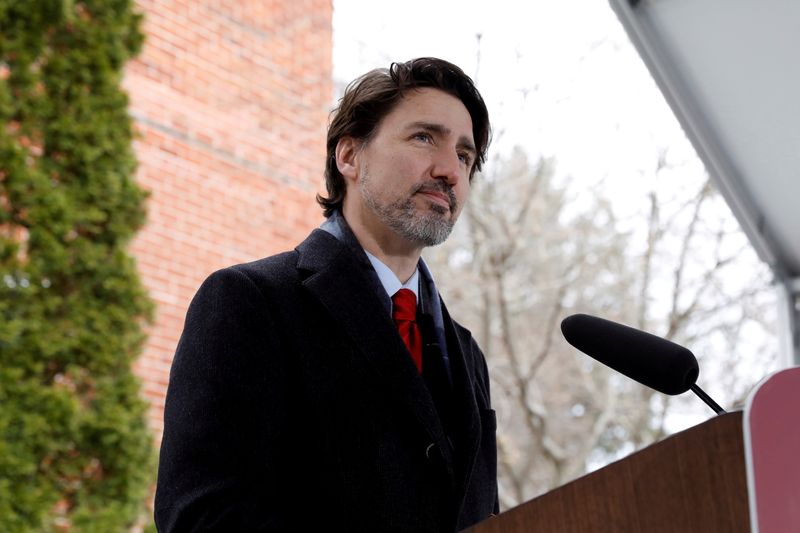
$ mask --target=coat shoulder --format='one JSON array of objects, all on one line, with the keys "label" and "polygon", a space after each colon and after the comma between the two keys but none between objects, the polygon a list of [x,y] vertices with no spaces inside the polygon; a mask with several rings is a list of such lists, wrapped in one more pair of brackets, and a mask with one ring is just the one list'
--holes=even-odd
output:
[{"label": "coat shoulder", "polygon": [[292,285],[297,278],[297,252],[287,252],[246,263],[238,264],[219,269],[207,276],[198,289],[193,299],[193,307],[214,302],[226,301],[237,302],[241,305],[246,301],[254,302],[254,298],[259,300],[259,292],[263,297],[273,294],[285,287]]},{"label": "coat shoulder", "polygon": [[[260,286],[265,284],[274,288],[289,286],[295,282],[301,281],[307,275],[328,265],[334,256],[339,254],[342,248],[336,238],[326,232],[316,229],[293,250],[266,257],[255,261],[237,264],[217,272],[231,271],[244,275],[253,282]],[[220,274],[215,273],[211,276]]]},{"label": "coat shoulder", "polygon": [[221,270],[230,270],[245,276],[258,285],[265,284],[280,285],[288,281],[296,280],[298,276],[297,274],[298,252],[295,250],[281,253],[250,262],[234,265]]}]

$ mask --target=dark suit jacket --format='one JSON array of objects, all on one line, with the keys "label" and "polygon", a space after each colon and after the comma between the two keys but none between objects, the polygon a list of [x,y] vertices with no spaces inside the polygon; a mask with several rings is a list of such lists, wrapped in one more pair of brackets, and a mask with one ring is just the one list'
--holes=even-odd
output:
[{"label": "dark suit jacket", "polygon": [[159,531],[287,531],[410,532],[457,531],[497,513],[495,417],[490,405],[489,384],[485,359],[468,331],[453,321],[443,308],[452,375],[452,415],[445,431],[427,386],[416,370],[391,319],[377,296],[369,261],[323,230],[316,230],[294,251],[215,272],[204,282],[190,306],[170,375],[154,512]]}]

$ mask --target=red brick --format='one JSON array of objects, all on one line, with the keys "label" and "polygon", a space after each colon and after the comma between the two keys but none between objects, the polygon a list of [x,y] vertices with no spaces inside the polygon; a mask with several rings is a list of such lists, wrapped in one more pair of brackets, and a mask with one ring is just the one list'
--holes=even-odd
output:
[{"label": "red brick", "polygon": [[170,363],[181,331],[187,306],[203,279],[215,270],[231,264],[253,260],[292,247],[322,220],[313,198],[321,190],[324,162],[325,129],[331,104],[332,0],[226,0],[217,2],[180,0],[137,0],[137,7],[145,16],[146,43],[140,56],[127,66],[124,84],[129,94],[137,135],[134,146],[139,162],[137,180],[149,193],[147,223],[132,244],[144,285],[157,305],[154,323],[147,327],[149,338],[135,370],[143,381],[142,395],[150,404],[150,422],[159,442],[163,424],[163,408]]}]

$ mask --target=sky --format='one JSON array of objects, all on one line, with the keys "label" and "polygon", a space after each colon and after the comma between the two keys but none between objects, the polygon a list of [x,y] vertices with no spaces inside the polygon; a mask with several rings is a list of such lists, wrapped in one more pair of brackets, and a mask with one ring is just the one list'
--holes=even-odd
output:
[{"label": "sky", "polygon": [[334,0],[334,78],[343,84],[370,69],[421,56],[436,56],[452,61],[474,78],[487,103],[494,128],[494,139],[489,156],[506,153],[515,145],[523,146],[531,157],[556,157],[558,174],[589,186],[602,180],[623,214],[638,207],[626,204],[637,201],[649,187],[646,177],[654,167],[660,150],[669,149],[670,158],[684,166],[689,181],[703,180],[703,167],[606,0],[519,1],[497,0],[492,2],[409,0],[403,2]]}]

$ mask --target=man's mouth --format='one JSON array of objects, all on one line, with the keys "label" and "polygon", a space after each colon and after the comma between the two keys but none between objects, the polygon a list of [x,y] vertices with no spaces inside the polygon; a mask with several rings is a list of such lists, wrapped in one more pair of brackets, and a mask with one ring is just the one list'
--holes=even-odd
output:
[{"label": "man's mouth", "polygon": [[442,190],[440,188],[428,187],[422,187],[417,192],[417,193],[425,196],[429,200],[436,204],[441,206],[452,212],[455,209],[456,201],[452,191]]},{"label": "man's mouth", "polygon": [[426,196],[429,200],[446,208],[449,210],[450,208],[450,201],[447,195],[444,193],[436,191],[419,191],[419,194]]}]

